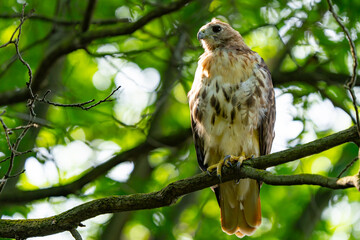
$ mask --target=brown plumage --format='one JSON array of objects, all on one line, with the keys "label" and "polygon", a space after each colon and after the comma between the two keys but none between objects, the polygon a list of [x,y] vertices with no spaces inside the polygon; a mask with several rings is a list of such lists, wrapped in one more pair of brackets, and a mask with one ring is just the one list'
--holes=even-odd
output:
[{"label": "brown plumage", "polygon": [[[274,136],[275,106],[274,91],[270,73],[263,59],[245,44],[240,34],[225,23],[214,19],[199,30],[198,37],[205,51],[200,57],[192,89],[188,93],[194,139],[198,162],[202,170],[206,171],[210,165],[220,170],[225,156],[229,155],[242,156],[240,159],[269,154]],[[234,234],[239,237],[252,234],[261,222],[261,212],[259,192],[260,188],[259,184],[256,180],[248,179],[242,179],[238,182],[230,181],[213,187],[221,210],[221,223],[223,231],[229,234]]]}]

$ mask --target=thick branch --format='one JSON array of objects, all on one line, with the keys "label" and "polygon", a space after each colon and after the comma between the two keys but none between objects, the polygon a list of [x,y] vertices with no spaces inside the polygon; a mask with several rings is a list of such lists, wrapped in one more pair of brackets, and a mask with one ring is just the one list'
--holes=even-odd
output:
[{"label": "thick branch", "polygon": [[356,127],[352,127],[348,129],[331,135],[314,141],[306,144],[300,145],[291,149],[286,150],[268,155],[249,160],[243,163],[256,168],[264,169],[268,167],[279,165],[284,163],[292,161],[324,151],[347,142],[359,141]]},{"label": "thick branch", "polygon": [[[0,237],[21,237],[42,236],[57,233],[63,231],[69,231],[77,227],[85,220],[101,214],[117,212],[156,208],[170,205],[176,202],[178,198],[186,194],[206,188],[217,184],[221,181],[213,173],[211,177],[206,173],[202,173],[195,176],[172,183],[163,189],[157,192],[108,197],[92,201],[81,205],[58,215],[49,218],[25,220],[0,220]],[[334,178],[317,175],[308,174],[290,175],[274,175],[268,171],[252,168],[255,167],[265,167],[272,166],[291,161],[320,152],[340,144],[358,139],[356,128],[353,127],[349,129],[295,148],[250,160],[245,161],[243,166],[239,169],[235,168],[224,168],[223,173],[222,182],[242,178],[251,178],[260,180],[268,184],[275,185],[303,185],[301,184],[315,185],[335,189],[342,189],[356,186],[358,188],[358,176],[339,178]]]},{"label": "thick branch", "polygon": [[[120,196],[113,196],[92,201],[78,206],[65,212],[55,216],[41,219],[17,220],[0,220],[0,237],[20,237],[25,238],[27,237],[48,235],[64,231],[68,231],[77,227],[85,220],[99,215],[108,213],[158,208],[174,204],[178,198],[186,194],[200,190],[214,185],[220,183],[215,173],[211,176],[206,173],[202,173],[192,177],[174,182],[158,192],[135,194]],[[283,175],[276,176],[264,170],[255,169],[248,166],[244,166],[239,170],[235,168],[231,169],[229,168],[223,169],[223,182],[235,179],[249,177],[260,180],[273,185],[299,185],[304,184],[317,185],[330,188],[339,189],[353,187],[358,179],[355,177],[349,177],[340,179],[308,174],[292,175],[287,176]]]},{"label": "thick branch", "polygon": [[[17,204],[31,201],[53,196],[65,196],[79,191],[83,186],[92,181],[123,161],[130,161],[140,153],[145,153],[155,148],[155,147],[148,142],[147,142],[127,152],[119,154],[108,161],[91,170],[78,179],[71,183],[65,185],[29,191],[18,190],[10,192],[4,192],[0,197],[0,204]],[[341,144],[357,140],[357,132],[355,127],[353,127],[348,129],[303,145],[290,149],[264,156],[244,162],[244,165],[248,165],[257,168],[264,168],[277,165],[321,152]],[[160,142],[165,142],[170,146],[190,136],[190,131],[184,131],[182,135],[174,136],[157,140]]]}]

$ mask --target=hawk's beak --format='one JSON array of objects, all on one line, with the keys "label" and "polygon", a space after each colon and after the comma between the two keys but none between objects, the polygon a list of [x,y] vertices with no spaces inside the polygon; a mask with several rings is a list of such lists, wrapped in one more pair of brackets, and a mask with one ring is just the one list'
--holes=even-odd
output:
[{"label": "hawk's beak", "polygon": [[197,39],[200,41],[202,39],[204,39],[206,35],[205,34],[203,31],[199,31],[197,35]]}]

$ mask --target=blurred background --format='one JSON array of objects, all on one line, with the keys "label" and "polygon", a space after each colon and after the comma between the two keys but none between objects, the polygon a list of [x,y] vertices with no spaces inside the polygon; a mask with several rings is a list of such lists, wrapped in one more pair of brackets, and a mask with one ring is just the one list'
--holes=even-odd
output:
[{"label": "blurred background", "polygon": [[[354,108],[344,85],[351,73],[352,61],[348,43],[343,32],[329,11],[326,1],[315,0],[291,1],[272,0],[268,1],[254,0],[204,0],[182,1],[168,14],[153,14],[153,20],[138,26],[132,24],[143,17],[171,6],[175,1],[141,0],[97,0],[88,31],[81,33],[82,23],[89,1],[73,0],[42,1],[38,0],[0,0],[0,45],[8,42],[20,22],[22,4],[26,2],[25,14],[34,13],[23,23],[19,46],[22,56],[30,65],[34,74],[33,90],[41,99],[48,89],[52,91],[45,98],[55,103],[70,104],[105,99],[117,86],[122,87],[110,97],[113,101],[103,103],[86,111],[75,107],[60,107],[41,102],[35,102],[36,122],[40,127],[31,128],[20,144],[19,151],[33,150],[33,152],[15,158],[14,174],[26,169],[23,174],[10,179],[0,195],[0,215],[2,219],[41,218],[61,213],[82,203],[108,196],[157,191],[174,181],[200,173],[191,134],[189,110],[186,96],[191,87],[198,59],[203,51],[195,36],[199,28],[215,17],[227,22],[242,34],[246,43],[263,57],[271,70],[276,93],[277,117],[275,128],[276,135],[272,153],[320,138],[350,127],[354,121]],[[253,236],[243,239],[329,239],[333,240],[360,239],[360,196],[356,189],[332,190],[314,186],[271,186],[264,184],[261,189],[262,225]],[[222,232],[220,225],[220,214],[215,196],[209,188],[182,197],[174,206],[157,209],[102,215],[84,222],[86,226],[78,229],[84,239],[127,240],[170,239],[182,240],[203,239],[238,239]],[[1,117],[9,128],[26,125],[30,118],[27,106],[26,83],[29,79],[27,69],[17,58],[14,45],[0,48],[0,112],[7,110]],[[357,156],[358,147],[354,144],[348,143],[309,157],[268,169],[275,174],[315,173],[335,177]],[[334,1],[334,8],[350,32],[352,38],[358,47],[360,1]],[[0,130],[0,161],[11,155],[4,131]],[[31,239],[73,239],[69,232]],[[358,161],[343,175],[352,175],[358,172],[359,166]],[[0,163],[0,178],[7,172],[9,161]],[[10,140],[14,142],[21,132],[14,130]]]}]

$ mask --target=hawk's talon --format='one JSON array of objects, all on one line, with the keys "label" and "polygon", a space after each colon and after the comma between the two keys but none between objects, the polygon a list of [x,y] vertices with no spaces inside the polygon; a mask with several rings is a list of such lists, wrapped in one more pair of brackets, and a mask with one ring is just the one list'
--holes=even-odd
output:
[{"label": "hawk's talon", "polygon": [[242,162],[244,161],[238,161],[236,165],[237,168],[240,168],[242,166]]},{"label": "hawk's talon", "polygon": [[229,162],[224,163],[226,164],[226,166],[231,167],[235,166],[229,161]]},{"label": "hawk's talon", "polygon": [[[240,156],[227,155],[221,160],[216,164],[214,164],[208,167],[206,171],[211,177],[213,170],[214,172],[216,168],[216,174],[220,181],[221,183],[222,181],[222,168],[224,165],[228,167],[232,167],[236,165],[236,168],[239,170],[244,160],[248,159],[250,159],[245,156],[245,153],[241,153]],[[252,155],[251,158],[254,158],[254,155]]]},{"label": "hawk's talon", "polygon": [[211,166],[207,168],[207,173],[208,171],[211,175],[212,171],[214,171],[216,168],[216,173],[220,180],[221,182],[221,171],[224,164],[224,161],[219,161],[219,163],[212,165]]}]

